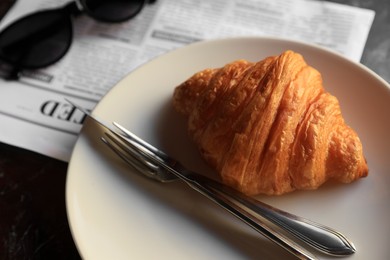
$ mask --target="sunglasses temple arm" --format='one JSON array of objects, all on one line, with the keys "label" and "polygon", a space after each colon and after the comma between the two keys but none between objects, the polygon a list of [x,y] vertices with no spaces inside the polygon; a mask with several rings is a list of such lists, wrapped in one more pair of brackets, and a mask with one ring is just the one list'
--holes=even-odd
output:
[{"label": "sunglasses temple arm", "polygon": [[63,10],[67,13],[71,15],[76,16],[81,15],[79,14],[83,13],[82,8],[82,6],[78,4],[78,1],[73,1],[60,8]]}]

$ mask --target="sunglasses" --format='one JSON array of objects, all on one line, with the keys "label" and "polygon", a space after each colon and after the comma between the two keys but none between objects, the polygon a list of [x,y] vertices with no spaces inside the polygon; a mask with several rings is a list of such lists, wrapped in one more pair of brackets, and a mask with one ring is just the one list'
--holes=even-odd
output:
[{"label": "sunglasses", "polygon": [[44,10],[25,16],[11,24],[0,32],[0,60],[6,64],[2,69],[8,71],[2,76],[6,79],[18,79],[20,70],[25,69],[39,69],[53,64],[62,58],[68,51],[72,42],[73,35],[72,20],[72,16],[77,16],[84,13],[98,21],[112,23],[119,23],[130,19],[137,15],[143,8],[146,3],[152,3],[157,0],[81,0],[68,3],[62,7],[55,9]]}]

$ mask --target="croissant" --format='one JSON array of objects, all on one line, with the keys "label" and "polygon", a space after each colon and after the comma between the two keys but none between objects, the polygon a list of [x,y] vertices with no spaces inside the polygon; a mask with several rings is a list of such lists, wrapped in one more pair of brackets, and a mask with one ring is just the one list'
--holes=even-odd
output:
[{"label": "croissant", "polygon": [[278,195],[301,189],[316,189],[325,182],[331,179],[344,183],[349,183],[357,179],[368,175],[368,167],[363,154],[362,145],[356,133],[344,122],[337,99],[324,90],[320,72],[306,64],[301,55],[292,51],[286,51],[280,55],[266,58],[256,63],[243,60],[238,60],[216,69],[206,69],[197,73],[175,88],[173,96],[173,107],[188,118],[188,132],[198,147],[202,156],[220,175],[222,182],[248,195],[266,194],[271,195]]}]

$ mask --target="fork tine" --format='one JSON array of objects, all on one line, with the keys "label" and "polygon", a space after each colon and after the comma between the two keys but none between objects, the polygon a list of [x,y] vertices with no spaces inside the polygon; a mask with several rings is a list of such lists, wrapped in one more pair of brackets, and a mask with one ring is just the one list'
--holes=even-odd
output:
[{"label": "fork tine", "polygon": [[138,161],[138,162],[143,164],[148,168],[154,171],[158,168],[158,166],[143,156],[139,151],[138,147],[129,142],[125,139],[122,139],[121,136],[116,134],[112,132],[106,132],[105,135],[116,145],[110,144],[115,147],[112,148],[118,147],[116,148],[118,149],[119,147],[122,151],[122,152],[131,157],[131,159]]},{"label": "fork tine", "polygon": [[110,129],[110,133],[122,142],[127,149],[131,150],[134,154],[138,154],[138,157],[142,160],[148,160],[149,162],[154,161],[158,161],[164,163],[164,158],[161,158],[161,154],[159,154],[157,149],[136,136],[136,135],[127,130],[123,127],[117,123],[113,122],[113,124],[120,132],[115,131]]},{"label": "fork tine", "polygon": [[127,144],[130,140],[137,144],[143,147],[142,149],[143,151],[148,150],[146,153],[150,155],[154,158],[161,160],[159,161],[163,161],[169,157],[164,153],[145,141],[140,138],[136,135],[118,123],[116,122],[112,122],[113,125],[119,130],[120,130],[121,134],[114,132],[115,134],[119,134],[121,138],[125,137],[124,140]]},{"label": "fork tine", "polygon": [[152,179],[160,181],[162,180],[156,175],[158,175],[157,166],[150,163],[146,164],[144,160],[140,160],[121,145],[118,144],[117,141],[114,141],[112,136],[107,134],[108,138],[101,137],[101,140],[117,155],[128,164],[134,168],[138,171],[142,173],[146,176]]},{"label": "fork tine", "polygon": [[178,178],[170,173],[165,169],[154,163],[150,156],[153,156],[153,159],[157,159],[161,160],[162,159],[157,157],[151,152],[150,152],[139,144],[134,142],[134,141],[124,137],[119,133],[117,133],[111,130],[107,130],[110,132],[104,132],[107,138],[101,137],[102,141],[126,162],[131,165],[139,171],[143,173],[149,177],[162,182],[169,182]]}]

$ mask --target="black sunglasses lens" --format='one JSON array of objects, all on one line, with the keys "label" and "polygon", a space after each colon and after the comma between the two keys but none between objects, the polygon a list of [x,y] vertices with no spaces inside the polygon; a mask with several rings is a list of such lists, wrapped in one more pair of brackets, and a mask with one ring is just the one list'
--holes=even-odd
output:
[{"label": "black sunglasses lens", "polygon": [[142,9],[145,3],[145,0],[83,0],[82,3],[88,14],[98,20],[109,22],[121,22],[129,19],[133,17],[139,13]]},{"label": "black sunglasses lens", "polygon": [[50,65],[60,59],[66,53],[70,46],[72,39],[72,24],[69,16],[58,10],[50,10],[36,13],[25,17],[12,24],[0,33],[0,58],[8,62],[16,67],[22,68],[35,69]]}]

